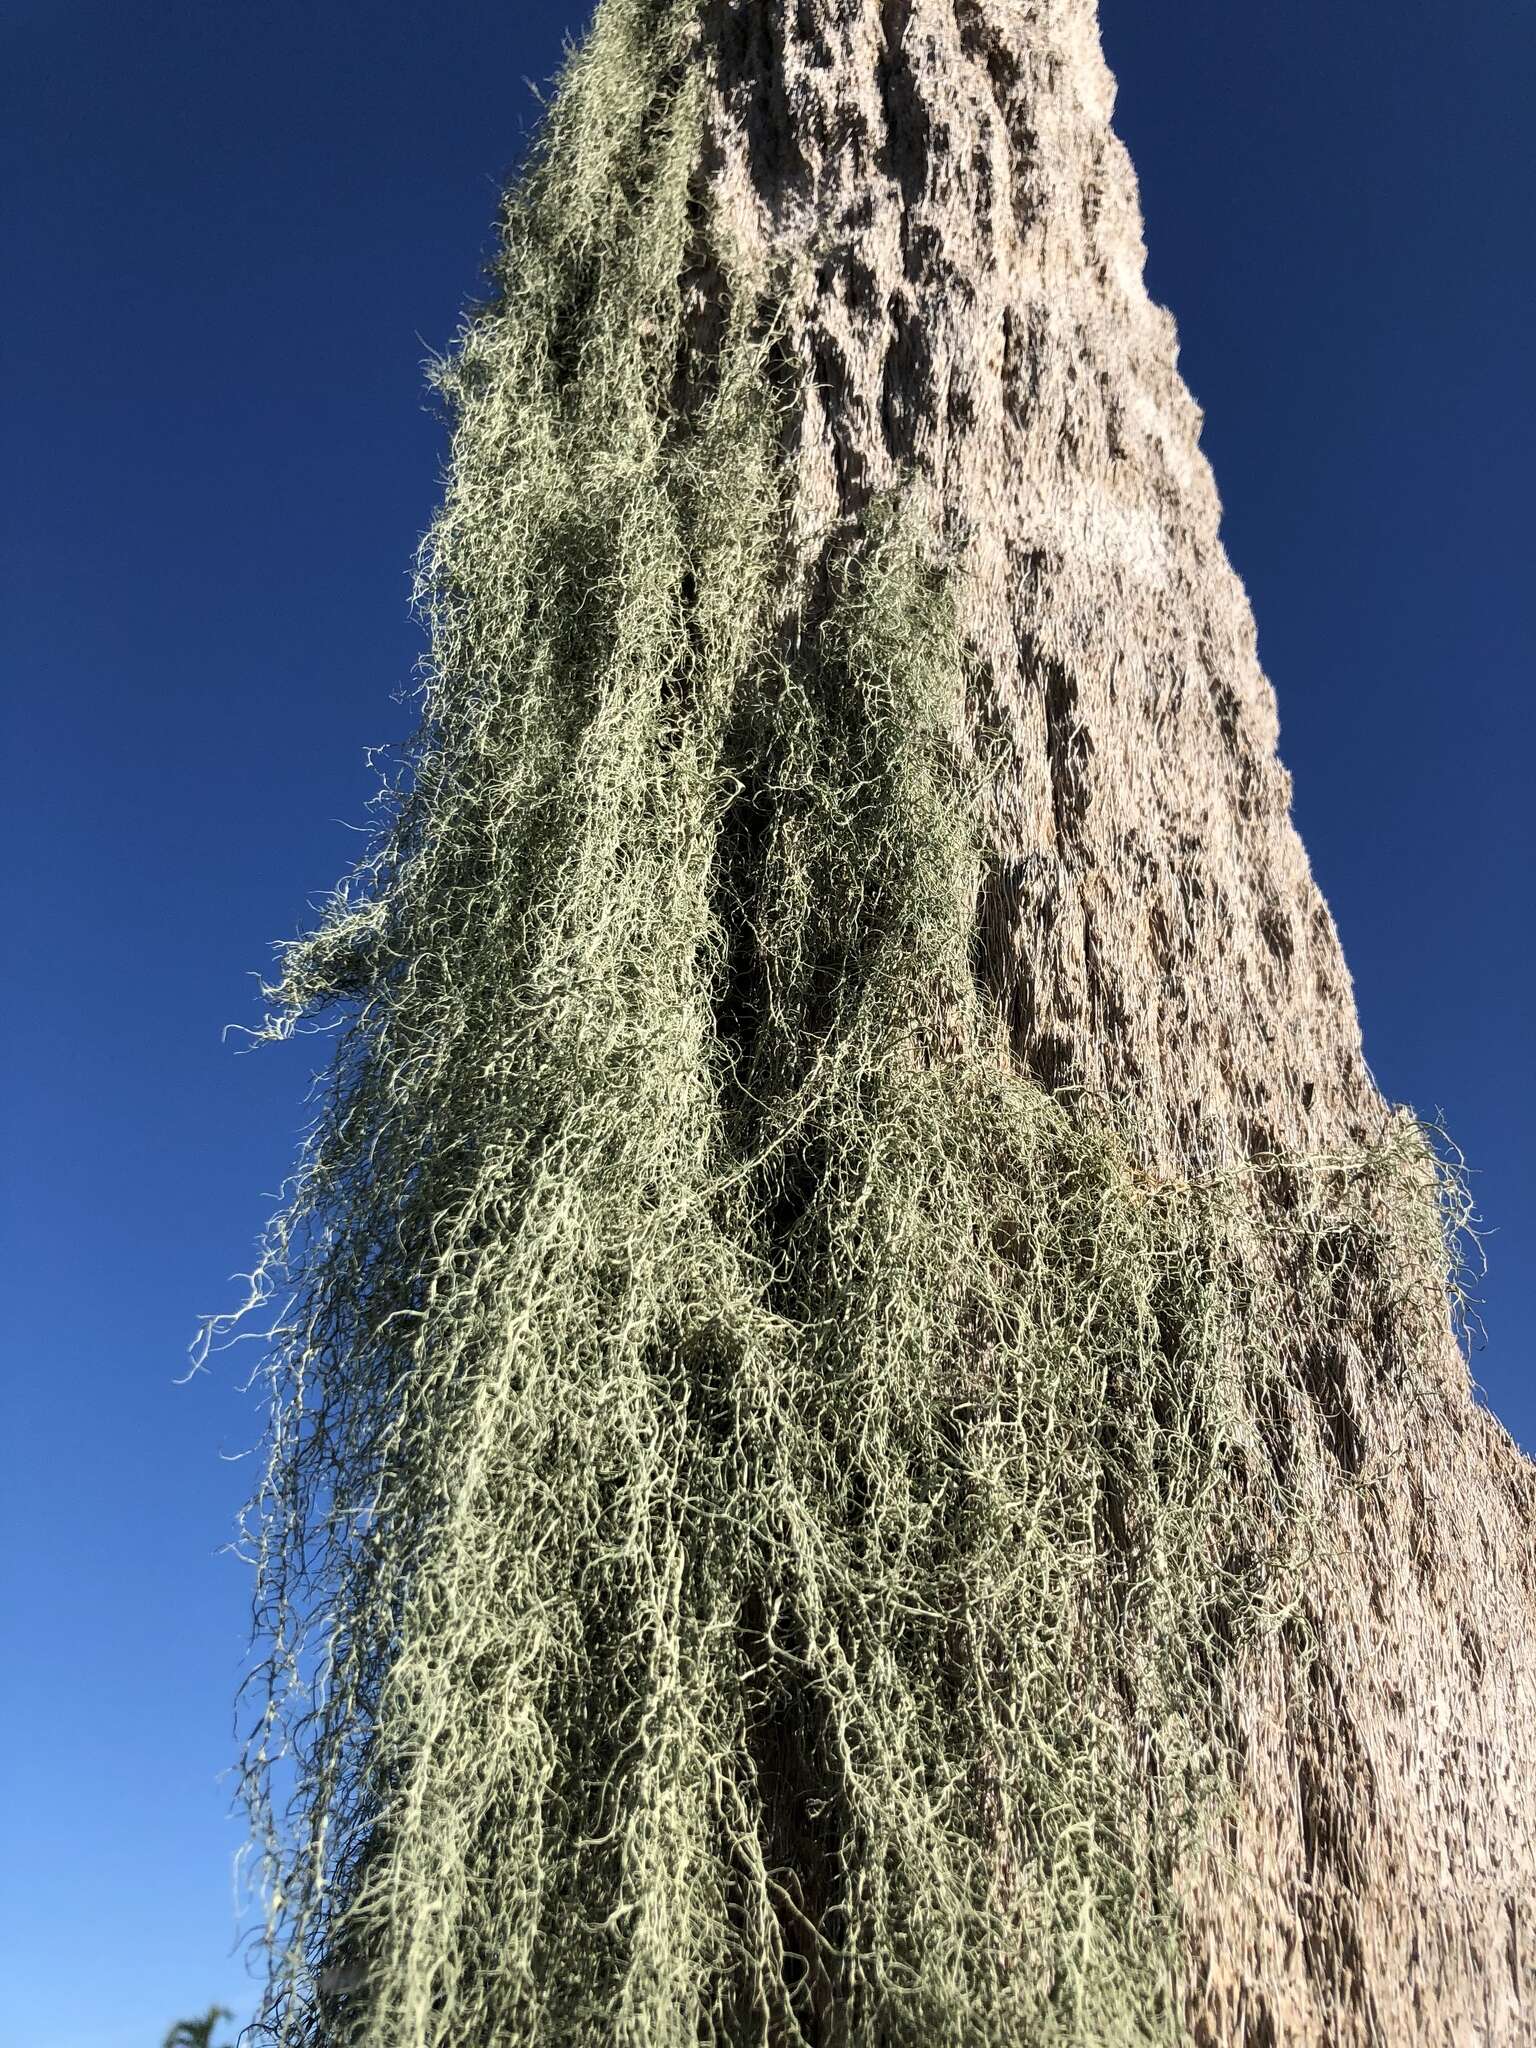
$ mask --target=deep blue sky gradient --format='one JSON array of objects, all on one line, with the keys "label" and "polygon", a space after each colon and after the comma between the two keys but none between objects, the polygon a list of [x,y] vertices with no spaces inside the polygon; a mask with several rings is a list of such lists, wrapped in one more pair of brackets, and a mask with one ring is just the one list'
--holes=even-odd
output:
[{"label": "deep blue sky gradient", "polygon": [[[225,1306],[293,1152],[320,1040],[240,1058],[220,1027],[256,1020],[255,974],[357,852],[371,783],[363,748],[402,736],[418,637],[406,611],[410,555],[435,501],[442,446],[421,378],[476,286],[495,203],[578,6],[275,0],[247,8],[168,0],[0,0],[4,221],[6,762],[13,824],[4,869],[8,1422],[0,1788],[0,2043],[5,2048],[156,2048],[168,2021],[217,1997],[247,2013],[253,2000],[232,1942],[231,1703],[246,1633],[244,1568],[219,1552],[249,1481],[259,1418],[234,1353],[183,1388],[172,1384],[198,1313]],[[1175,311],[1227,511],[1226,542],[1253,595],[1303,832],[1353,964],[1372,1064],[1387,1092],[1445,1117],[1469,1156],[1492,1235],[1479,1377],[1512,1429],[1533,1447],[1530,828],[1533,246],[1536,13],[1525,0],[1163,4],[1105,0],[1105,32],[1148,214],[1151,287]]]}]

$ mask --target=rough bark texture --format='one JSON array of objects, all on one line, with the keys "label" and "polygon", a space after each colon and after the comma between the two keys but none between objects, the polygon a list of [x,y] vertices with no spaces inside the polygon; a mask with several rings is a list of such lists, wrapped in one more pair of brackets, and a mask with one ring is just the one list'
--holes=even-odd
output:
[{"label": "rough bark texture", "polygon": [[[997,858],[979,910],[983,973],[1010,1020],[1016,1058],[1050,1087],[1083,1083],[1132,1108],[1150,1164],[1180,1170],[1279,1148],[1313,1150],[1375,1137],[1388,1114],[1368,1075],[1339,939],[1290,820],[1271,688],[1258,664],[1250,606],[1218,540],[1219,507],[1168,315],[1147,299],[1135,176],[1110,124],[1113,93],[1090,0],[720,0],[706,11],[714,189],[744,247],[799,279],[783,344],[815,388],[787,447],[804,550],[910,472],[964,567],[959,604],[975,667],[972,739],[1012,758],[988,828]],[[1202,2043],[1510,2042],[1536,2033],[1536,1568],[1533,1470],[1474,1401],[1449,1328],[1429,1405],[1406,1411],[1363,1329],[1335,1355],[1307,1361],[1311,1392],[1334,1421],[1337,1550],[1314,1571],[1308,1602],[1321,1656],[1305,1668],[1285,1637],[1245,1661],[1230,1692],[1241,1793],[1226,1839],[1237,1866],[1190,1868],[1189,2020]]]},{"label": "rough bark texture", "polygon": [[817,393],[793,448],[802,532],[815,536],[915,469],[968,573],[962,612],[981,671],[973,719],[1011,747],[1017,771],[991,825],[1000,863],[983,915],[988,970],[1013,1020],[1018,1055],[1049,1085],[1078,1081],[1133,1102],[1156,1153],[1185,1161],[1364,1137],[1380,1126],[1336,935],[1288,818],[1289,780],[1275,757],[1276,716],[1245,595],[1220,546],[1217,492],[1198,446],[1199,412],[1177,375],[1174,324],[1146,295],[1135,176],[1109,124],[1113,95],[1090,5],[906,0],[802,6],[749,0],[713,12],[720,162],[715,175],[745,246],[802,259],[807,275],[789,339]]}]

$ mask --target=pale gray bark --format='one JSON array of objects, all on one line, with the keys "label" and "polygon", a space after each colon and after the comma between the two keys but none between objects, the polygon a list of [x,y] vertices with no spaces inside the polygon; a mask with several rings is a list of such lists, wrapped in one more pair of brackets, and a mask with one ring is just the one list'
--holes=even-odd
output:
[{"label": "pale gray bark", "polygon": [[1289,779],[1275,757],[1276,715],[1245,595],[1220,546],[1218,497],[1197,441],[1201,415],[1177,375],[1173,321],[1146,296],[1135,175],[1109,123],[1113,94],[1091,6],[1071,0],[820,0],[812,7],[751,0],[713,12],[719,162],[714,181],[744,244],[796,280],[789,342],[815,392],[793,448],[801,532],[808,542],[911,469],[963,564],[963,619],[979,669],[972,718],[1010,746],[1015,768],[991,823],[998,864],[983,910],[989,974],[1012,1020],[1019,1054],[1050,1085],[1076,1080],[1135,1103],[1153,1155],[1188,1161],[1373,1135],[1383,1113],[1366,1073],[1339,941],[1288,817]]},{"label": "pale gray bark", "polygon": [[[984,974],[1009,1019],[1017,1059],[1049,1086],[1086,1083],[1132,1114],[1149,1167],[1174,1174],[1282,1149],[1315,1152],[1374,1138],[1390,1114],[1370,1079],[1337,935],[1289,816],[1289,785],[1247,598],[1220,545],[1217,492],[1198,444],[1200,414],[1177,374],[1174,323],[1146,297],[1137,186],[1110,122],[1113,94],[1091,0],[716,0],[704,13],[712,102],[708,182],[748,261],[790,284],[785,349],[812,386],[788,445],[798,545],[811,560],[828,532],[909,473],[960,566],[962,622],[975,662],[970,735],[1012,762],[987,823],[996,861],[980,907]],[[1327,1411],[1337,1448],[1332,1551],[1308,1591],[1317,1659],[1284,1636],[1241,1664],[1230,1703],[1241,1799],[1229,1833],[1237,1874],[1217,1856],[1184,1874],[1194,1932],[1188,1959],[1188,2014],[1203,2043],[1518,2042],[1536,2038],[1536,1488],[1531,1467],[1474,1401],[1449,1327],[1440,1354],[1407,1377],[1436,1391],[1410,1405],[1372,1330],[1297,1368],[1303,1393]]]}]

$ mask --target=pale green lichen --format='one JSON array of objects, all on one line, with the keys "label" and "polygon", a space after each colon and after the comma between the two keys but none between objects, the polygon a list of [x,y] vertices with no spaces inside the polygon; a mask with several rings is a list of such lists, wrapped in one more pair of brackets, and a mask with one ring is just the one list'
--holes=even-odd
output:
[{"label": "pale green lichen", "polygon": [[265,1655],[247,1775],[272,1888],[273,2038],[296,2044],[694,2048],[706,2042],[979,2048],[1176,2040],[1174,1863],[1221,1803],[1222,1676],[1245,1640],[1285,1619],[1324,1449],[1294,1376],[1309,1347],[1374,1316],[1387,1358],[1443,1307],[1434,1167],[1407,1126],[1376,1150],[1159,1183],[1104,1105],[1053,1099],[1013,1072],[969,963],[981,859],[973,777],[955,743],[967,667],[941,554],[909,511],[887,505],[786,578],[771,291],[736,266],[694,184],[702,108],[687,7],[607,0],[555,103],[536,168],[508,206],[501,284],[445,375],[458,407],[450,482],[423,572],[434,657],[414,775],[387,840],[318,935],[288,950],[282,987],[298,1012],[343,1005],[330,1092],[263,1273],[292,1294],[272,1355],[272,1458],[253,1515]]}]

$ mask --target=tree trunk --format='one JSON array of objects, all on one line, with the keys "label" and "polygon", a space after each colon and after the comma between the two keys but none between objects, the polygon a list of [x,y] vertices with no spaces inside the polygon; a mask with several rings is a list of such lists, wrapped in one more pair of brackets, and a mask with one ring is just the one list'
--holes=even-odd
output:
[{"label": "tree trunk", "polygon": [[1138,201],[1089,0],[606,0],[508,216],[498,287],[445,374],[457,421],[448,496],[423,574],[435,659],[411,787],[376,858],[286,969],[290,1012],[345,1006],[335,1093],[271,1252],[302,1302],[274,1356],[278,1424],[260,1513],[277,1694],[315,1601],[336,1634],[327,1702],[298,1732],[307,1832],[277,1858],[290,1925],[271,2011],[285,2041],[838,2044],[1522,2042],[1536,2025],[1536,1476],[1471,1394],[1447,1299],[1444,1230],[1456,1194],[1369,1078],[1339,941],[1290,820],[1275,715],[1167,317],[1144,293]]},{"label": "tree trunk", "polygon": [[[977,912],[982,976],[1007,1016],[1013,1057],[1048,1089],[1080,1084],[1131,1106],[1142,1155],[1171,1173],[1287,1149],[1312,1154],[1374,1138],[1390,1116],[1365,1067],[1348,971],[1290,815],[1272,690],[1258,663],[1252,612],[1219,541],[1220,510],[1168,314],[1148,299],[1135,173],[1109,123],[1114,99],[1092,0],[836,0],[811,7],[743,1],[704,10],[716,187],[742,241],[801,277],[785,328],[806,392],[788,452],[804,546],[910,473],[963,568],[958,606],[978,676],[967,710],[974,742],[1001,734],[1009,761],[987,808],[990,861]],[[1471,1397],[1464,1362],[1447,1326],[1403,1399],[1366,1328],[1341,1331],[1334,1352],[1295,1361],[1338,1450],[1326,1497],[1337,1540],[1307,1586],[1318,1651],[1304,1678],[1275,1640],[1230,1679],[1240,1806],[1231,1826],[1240,1884],[1213,1865],[1190,1871],[1189,2013],[1199,2039],[1221,2042],[1525,2040],[1536,2027],[1536,1659],[1532,1468]]]}]

